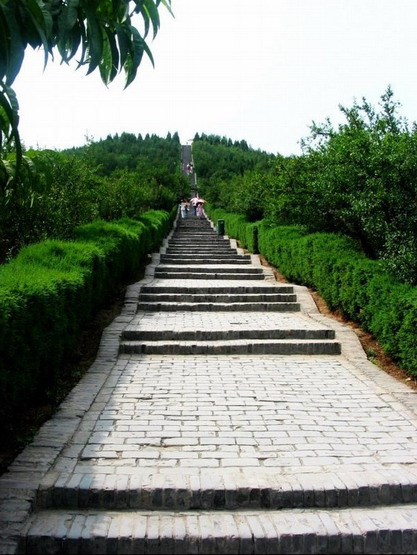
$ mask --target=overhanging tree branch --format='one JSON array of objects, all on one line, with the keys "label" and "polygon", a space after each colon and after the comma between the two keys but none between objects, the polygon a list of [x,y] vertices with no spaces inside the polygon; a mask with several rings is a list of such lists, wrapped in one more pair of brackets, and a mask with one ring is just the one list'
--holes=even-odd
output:
[{"label": "overhanging tree branch", "polygon": [[[21,68],[27,46],[45,49],[45,67],[56,49],[62,61],[67,63],[77,55],[78,59],[78,66],[86,66],[88,75],[98,68],[103,82],[107,85],[121,72],[125,73],[127,87],[134,79],[145,52],[153,64],[152,52],[145,40],[151,27],[155,38],[160,26],[159,8],[162,4],[172,15],[170,0],[0,0],[0,148],[13,142],[16,149],[17,167],[21,161],[22,152],[18,129],[18,104],[16,96],[11,87]],[[139,29],[133,18],[139,15],[143,28]]]}]

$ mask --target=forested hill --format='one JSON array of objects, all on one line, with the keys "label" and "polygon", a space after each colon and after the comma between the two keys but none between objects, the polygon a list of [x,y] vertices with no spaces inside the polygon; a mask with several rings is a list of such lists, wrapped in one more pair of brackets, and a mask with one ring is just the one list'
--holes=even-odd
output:
[{"label": "forested hill", "polygon": [[243,175],[246,171],[254,169],[267,169],[274,155],[260,150],[256,150],[249,146],[245,140],[233,141],[229,138],[216,135],[196,134],[192,146],[194,159],[198,165],[198,176],[201,181],[211,183],[215,180],[224,179],[229,179],[235,175]]},{"label": "forested hill", "polygon": [[260,150],[256,150],[249,146],[245,140],[237,141],[215,135],[196,134],[192,145],[193,157],[198,178],[199,191],[215,206],[226,208],[231,211],[248,215],[252,220],[262,216],[252,201],[250,206],[246,203],[252,196],[244,179],[245,174],[255,172],[263,175],[268,172],[276,157],[272,154]]},{"label": "forested hill", "polygon": [[150,166],[161,171],[172,173],[180,170],[181,145],[177,131],[172,136],[169,132],[165,138],[147,134],[143,138],[142,134],[136,134],[124,132],[120,134],[108,135],[105,139],[91,142],[85,146],[66,150],[67,154],[87,154],[96,167],[99,175],[110,175],[117,170],[138,170],[149,169]]}]

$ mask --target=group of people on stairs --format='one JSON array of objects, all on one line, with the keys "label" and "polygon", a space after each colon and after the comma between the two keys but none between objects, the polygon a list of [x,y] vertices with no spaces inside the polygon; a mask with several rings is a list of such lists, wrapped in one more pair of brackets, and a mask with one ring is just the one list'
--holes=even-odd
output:
[{"label": "group of people on stairs", "polygon": [[180,204],[181,217],[184,218],[188,217],[189,215],[193,216],[200,217],[200,218],[204,216],[204,206],[205,200],[200,197],[197,192],[196,196],[190,199],[186,198],[183,199]]}]

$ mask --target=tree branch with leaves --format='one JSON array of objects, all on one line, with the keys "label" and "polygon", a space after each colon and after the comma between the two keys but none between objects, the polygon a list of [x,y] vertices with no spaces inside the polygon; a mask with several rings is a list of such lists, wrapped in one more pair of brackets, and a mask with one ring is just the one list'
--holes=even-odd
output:
[{"label": "tree branch with leaves", "polygon": [[159,9],[162,4],[171,14],[171,0],[0,0],[0,153],[9,145],[13,144],[16,151],[16,167],[21,162],[22,150],[18,127],[19,122],[18,101],[12,85],[22,66],[25,50],[29,46],[34,49],[43,48],[45,67],[57,51],[62,62],[68,63],[77,56],[77,67],[86,66],[88,75],[98,69],[103,82],[107,85],[121,72],[125,72],[127,88],[135,78],[144,54],[154,63],[151,51],[146,41],[151,30],[154,39],[160,27]]}]

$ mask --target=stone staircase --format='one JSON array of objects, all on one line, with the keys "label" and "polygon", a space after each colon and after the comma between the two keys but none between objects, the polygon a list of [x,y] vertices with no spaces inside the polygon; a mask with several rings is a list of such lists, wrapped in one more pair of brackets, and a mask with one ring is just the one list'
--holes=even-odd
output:
[{"label": "stone staircase", "polygon": [[[216,312],[219,319],[227,319],[223,312],[300,312],[300,307],[292,286],[275,284],[249,285],[248,280],[265,281],[265,273],[260,265],[254,266],[250,255],[240,254],[227,238],[218,236],[207,219],[189,218],[178,221],[177,226],[155,270],[154,277],[164,279],[163,285],[155,284],[141,288],[138,306],[138,313],[159,312]],[[137,319],[123,331],[120,353],[180,354],[340,354],[340,342],[335,340],[335,331],[327,328],[278,327],[272,323],[265,329],[259,329],[254,319],[252,327],[233,331],[233,324],[223,329],[195,329],[194,325],[187,329],[165,329],[143,330]],[[209,284],[198,286],[189,285],[190,280],[209,280]],[[181,279],[181,285],[168,285],[169,280]],[[222,283],[227,280],[234,280],[229,286]]]},{"label": "stone staircase", "polygon": [[[417,553],[417,473],[415,441],[417,426],[416,408],[407,408],[394,391],[406,397],[406,388],[395,386],[363,362],[353,364],[343,358],[344,348],[324,319],[308,318],[293,286],[276,283],[254,257],[243,254],[223,237],[218,237],[207,220],[180,220],[166,247],[158,254],[156,267],[140,287],[136,312],[121,330],[118,358],[107,375],[97,367],[79,388],[83,399],[91,394],[91,404],[72,435],[64,436],[62,452],[38,486],[32,512],[19,538],[18,553],[148,554],[195,553],[269,553],[290,554]],[[80,403],[63,407],[56,420],[68,418],[68,425],[79,419]]]}]

